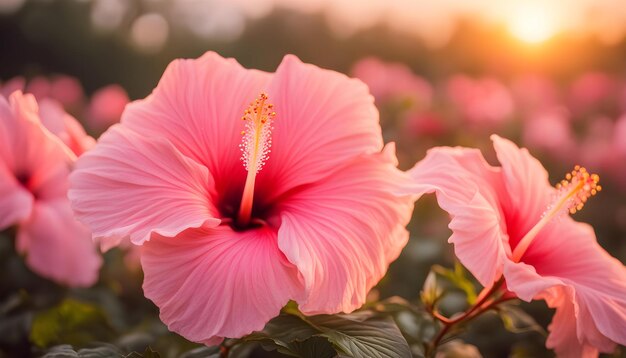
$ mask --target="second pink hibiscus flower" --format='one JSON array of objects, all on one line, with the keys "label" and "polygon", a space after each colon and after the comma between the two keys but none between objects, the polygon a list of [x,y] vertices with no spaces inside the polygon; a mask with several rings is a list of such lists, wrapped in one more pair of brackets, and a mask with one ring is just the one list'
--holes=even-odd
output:
[{"label": "second pink hibiscus flower", "polygon": [[555,189],[549,185],[547,172],[536,158],[507,140],[494,135],[492,139],[501,167],[491,167],[477,149],[442,147],[431,149],[425,158],[409,171],[414,181],[411,193],[421,194],[435,191],[440,206],[452,216],[449,227],[453,233],[449,240],[454,246],[457,257],[485,287],[489,288],[502,277],[507,289],[523,300],[543,299],[556,310],[550,329],[547,346],[554,349],[560,357],[597,357],[598,351],[611,352],[617,343],[626,344],[626,268],[598,245],[593,229],[589,225],[575,221],[567,214],[580,210],[588,198],[600,190],[598,177],[577,166]]}]

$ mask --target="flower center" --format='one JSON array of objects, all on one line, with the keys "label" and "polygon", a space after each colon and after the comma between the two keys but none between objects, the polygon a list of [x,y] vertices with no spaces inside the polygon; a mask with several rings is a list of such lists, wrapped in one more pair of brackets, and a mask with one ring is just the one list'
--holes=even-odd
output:
[{"label": "flower center", "polygon": [[31,175],[27,173],[19,173],[15,175],[15,177],[17,181],[22,187],[30,192],[36,200],[39,199],[40,195]]},{"label": "flower center", "polygon": [[16,179],[20,185],[21,185],[25,188],[29,188],[30,176],[22,173],[23,174],[18,174],[16,175]]},{"label": "flower center", "polygon": [[272,111],[273,105],[269,103],[267,94],[261,93],[258,98],[251,102],[249,106],[244,112],[242,119],[245,123],[245,129],[241,132],[242,136],[242,142],[240,146],[242,153],[241,159],[245,168],[248,171],[242,196],[241,203],[237,219],[237,224],[242,227],[248,226],[250,222],[253,204],[255,180],[257,174],[263,167],[269,156],[271,145],[272,143],[271,138],[272,124],[276,113]]},{"label": "flower center", "polygon": [[566,213],[573,214],[581,210],[589,198],[599,192],[602,188],[599,184],[599,176],[596,174],[589,174],[585,168],[577,165],[572,172],[568,173],[562,181],[556,185],[557,192],[554,199],[543,214],[541,218],[534,227],[530,229],[526,235],[520,240],[513,253],[513,261],[519,262],[536,236],[540,231],[546,225],[555,217],[561,214]]}]

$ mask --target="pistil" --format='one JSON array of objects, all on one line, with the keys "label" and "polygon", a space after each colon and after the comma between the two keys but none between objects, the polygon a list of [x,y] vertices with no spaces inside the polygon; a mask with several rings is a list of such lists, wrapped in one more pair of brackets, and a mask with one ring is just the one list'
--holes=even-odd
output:
[{"label": "pistil", "polygon": [[271,145],[271,139],[272,123],[276,113],[272,111],[273,105],[269,103],[267,94],[261,93],[259,97],[249,104],[251,105],[244,112],[242,119],[245,123],[245,128],[241,133],[243,137],[240,146],[242,153],[242,159],[244,166],[247,171],[247,175],[237,220],[238,225],[244,227],[250,223],[252,213],[256,175],[260,172],[269,156]]},{"label": "pistil", "polygon": [[594,195],[602,189],[599,183],[599,176],[596,174],[589,174],[584,167],[576,166],[574,170],[566,175],[565,179],[556,185],[557,192],[553,203],[549,206],[540,219],[525,235],[519,242],[513,253],[513,261],[519,262],[539,232],[551,221],[557,216],[564,212],[573,214],[582,209],[588,198]]}]

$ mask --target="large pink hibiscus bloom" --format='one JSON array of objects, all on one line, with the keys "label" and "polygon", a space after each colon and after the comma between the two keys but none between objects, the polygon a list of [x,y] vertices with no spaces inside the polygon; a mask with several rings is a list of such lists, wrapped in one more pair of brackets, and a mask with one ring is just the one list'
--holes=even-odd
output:
[{"label": "large pink hibiscus bloom", "polygon": [[581,209],[585,201],[599,189],[597,176],[588,174],[583,168],[578,168],[555,188],[550,186],[546,169],[524,149],[519,149],[514,143],[493,135],[492,139],[501,167],[490,167],[478,150],[463,148],[434,148],[410,172],[414,181],[412,192],[419,194],[435,191],[440,206],[453,216],[449,226],[453,233],[449,240],[454,246],[456,255],[484,286],[490,286],[503,275],[507,288],[523,300],[544,299],[550,307],[557,308],[546,345],[564,357],[594,357],[600,352],[611,352],[616,343],[626,344],[626,268],[598,245],[593,230],[589,225],[574,221],[567,213]]},{"label": "large pink hibiscus bloom", "polygon": [[160,309],[160,317],[171,329],[194,341],[215,344],[223,337],[239,337],[261,328],[290,300],[295,300],[306,314],[350,312],[364,303],[367,292],[382,278],[390,262],[398,256],[409,235],[405,229],[412,211],[413,197],[394,195],[405,175],[397,169],[393,146],[383,147],[377,111],[365,85],[341,74],[301,63],[295,56],[286,56],[274,74],[244,69],[235,61],[210,52],[196,60],[177,60],[170,64],[154,92],[146,99],[129,104],[120,123],[105,133],[95,148],[79,159],[71,180],[70,199],[78,216],[108,248],[129,236],[132,243],[142,245],[141,260],[145,275],[144,292]]},{"label": "large pink hibiscus bloom", "polygon": [[91,240],[89,231],[75,220],[66,195],[68,184],[67,180],[75,155],[62,141],[43,126],[40,120],[37,104],[32,95],[23,95],[18,91],[11,96],[8,103],[4,97],[0,97],[0,230],[16,224],[17,228],[16,244],[18,251],[26,255],[26,262],[31,269],[43,276],[68,285],[77,286],[89,286],[97,280],[101,260]]}]

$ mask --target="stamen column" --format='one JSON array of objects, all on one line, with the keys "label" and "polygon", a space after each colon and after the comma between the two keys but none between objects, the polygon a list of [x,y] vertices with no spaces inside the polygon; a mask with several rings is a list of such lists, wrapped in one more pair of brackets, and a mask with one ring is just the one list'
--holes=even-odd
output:
[{"label": "stamen column", "polygon": [[259,98],[255,99],[245,111],[242,120],[246,121],[245,130],[241,132],[243,137],[240,146],[242,153],[242,159],[244,166],[248,173],[245,184],[240,207],[237,219],[237,224],[244,227],[248,225],[251,219],[253,204],[255,182],[257,173],[262,169],[269,155],[272,141],[271,140],[272,123],[276,113],[272,111],[273,105],[269,103],[267,94],[261,93]]}]

